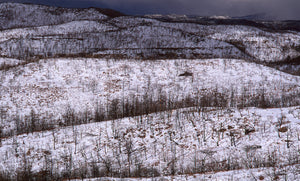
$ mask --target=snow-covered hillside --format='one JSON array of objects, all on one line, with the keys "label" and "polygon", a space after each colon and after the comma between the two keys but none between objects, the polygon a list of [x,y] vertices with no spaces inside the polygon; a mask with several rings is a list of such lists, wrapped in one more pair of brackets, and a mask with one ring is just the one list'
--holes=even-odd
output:
[{"label": "snow-covered hillside", "polygon": [[[5,118],[11,127],[5,127],[9,130],[14,128],[16,116],[22,119],[33,110],[42,118],[49,120],[54,120],[56,125],[68,108],[72,108],[76,112],[82,113],[86,110],[93,112],[96,108],[96,104],[110,104],[118,98],[119,102],[138,99],[143,100],[144,96],[150,97],[153,101],[165,97],[168,101],[176,102],[191,98],[193,100],[198,100],[204,97],[215,96],[224,99],[231,99],[224,102],[222,106],[236,106],[240,105],[251,106],[260,106],[259,102],[263,95],[266,102],[271,106],[284,106],[297,105],[300,101],[298,96],[300,91],[299,77],[280,72],[274,69],[241,60],[229,59],[195,60],[162,60],[150,61],[93,59],[77,58],[74,59],[69,58],[65,59],[47,59],[14,68],[7,71],[0,71],[0,93],[0,103],[2,110],[5,110],[7,118]],[[192,76],[179,76],[185,72],[192,73]]]},{"label": "snow-covered hillside", "polygon": [[[213,172],[235,170],[240,170],[240,174],[249,172],[240,169],[267,167],[258,174],[253,174],[249,179],[262,176],[268,180],[272,180],[277,177],[283,179],[287,173],[299,178],[299,172],[291,170],[280,169],[288,166],[299,165],[299,155],[300,107],[295,107],[277,109],[259,109],[255,108],[241,109],[225,109],[217,110],[213,108],[202,109],[192,108],[176,110],[110,121],[56,129],[49,131],[26,134],[2,139],[0,166],[2,173],[16,173],[30,169],[32,176],[39,172],[42,178],[55,179],[47,176],[47,172],[53,175],[63,175],[70,177],[123,176],[141,176],[154,177],[175,174]],[[227,178],[225,174],[221,180]]]},{"label": "snow-covered hillside", "polygon": [[[16,29],[3,31],[0,33],[1,41],[0,46],[2,56],[14,57],[22,59],[26,59],[38,56],[46,57],[78,55],[93,56],[106,56],[110,57],[114,55],[122,55],[126,57],[137,58],[153,58],[157,55],[164,57],[172,55],[176,57],[206,57],[210,58],[217,57],[226,57],[231,58],[236,57],[245,57],[243,53],[239,51],[236,47],[226,42],[198,36],[199,35],[191,35],[179,29],[174,29],[170,27],[161,26],[159,22],[152,20],[142,21],[133,18],[128,20],[113,20],[108,22],[82,21],[76,21],[69,23],[53,26],[48,26],[36,28]],[[153,26],[151,24],[155,22]]]},{"label": "snow-covered hillside", "polygon": [[[299,32],[269,32],[253,27],[247,26],[225,25],[200,25],[193,23],[169,23],[147,18],[124,16],[113,18],[108,18],[94,9],[85,9],[81,10],[71,9],[56,9],[52,7],[11,4],[1,4],[3,11],[7,9],[20,13],[20,18],[25,16],[24,24],[29,25],[28,21],[37,24],[33,27],[29,26],[20,28],[4,30],[0,32],[0,55],[6,57],[24,59],[29,60],[35,57],[59,57],[63,56],[108,57],[116,57],[146,59],[171,58],[237,58],[241,59],[254,60],[258,62],[274,62],[299,57],[300,37]],[[48,17],[43,21],[35,18],[34,14],[28,12],[41,13],[47,13],[36,16],[42,18]],[[3,23],[5,26],[10,23],[23,21],[14,18],[14,20]],[[59,12],[58,15],[53,15],[47,11]],[[52,19],[56,23],[51,23]]]},{"label": "snow-covered hillside", "polygon": [[300,156],[300,76],[300,33],[296,31],[279,31],[274,27],[249,26],[250,21],[242,22],[221,17],[202,18],[175,15],[165,16],[154,15],[141,17],[125,16],[115,11],[95,8],[81,9],[72,9],[13,3],[1,3],[0,9],[0,180],[52,180],[75,179],[113,180],[117,177],[135,180],[141,177],[146,180],[299,180]]},{"label": "snow-covered hillside", "polygon": [[209,36],[215,39],[231,42],[234,44],[236,44],[245,50],[245,52],[258,60],[268,62],[272,62],[280,60],[285,60],[288,56],[291,58],[298,57],[300,54],[299,48],[300,44],[300,34],[295,32],[287,33],[271,33],[262,31],[255,28],[247,27],[226,26],[222,26],[222,27],[226,33],[219,32]]},{"label": "snow-covered hillside", "polygon": [[5,29],[33,27],[48,25],[60,24],[73,21],[84,20],[102,20],[107,18],[107,16],[92,8],[88,9],[75,9],[61,8],[46,6],[29,4],[9,3],[0,3],[0,29]]}]

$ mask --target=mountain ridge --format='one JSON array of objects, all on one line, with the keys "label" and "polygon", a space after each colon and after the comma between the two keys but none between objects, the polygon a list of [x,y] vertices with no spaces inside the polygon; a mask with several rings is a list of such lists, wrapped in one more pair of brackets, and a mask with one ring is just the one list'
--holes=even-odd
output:
[{"label": "mountain ridge", "polygon": [[[155,19],[162,21],[170,22],[187,23],[195,23],[205,25],[214,25],[218,24],[229,25],[241,25],[254,26],[260,28],[264,28],[268,30],[276,31],[281,30],[287,30],[300,31],[300,20],[278,20],[271,18],[267,15],[263,13],[257,14],[237,17],[219,16],[208,16],[186,15],[162,15],[158,14],[158,15],[153,14],[140,16],[135,17],[143,17]],[[73,12],[71,11],[83,12],[83,16],[85,11],[90,10],[94,10],[99,13],[111,18],[123,16],[131,16],[112,9],[102,8],[97,7],[81,8],[71,8],[59,7],[47,5],[40,4],[22,3],[10,3],[4,2],[0,4],[0,10],[2,13],[2,20],[3,22],[3,17],[7,16],[5,11],[13,11],[10,9],[17,9],[21,6],[34,7],[39,7],[40,13],[44,12],[41,10],[49,11],[50,15],[46,13],[46,15],[51,16],[51,12],[56,14],[66,11]],[[25,22],[23,26],[20,22],[20,24],[10,24],[10,18],[4,22],[0,23],[0,29],[15,28],[20,28],[26,26],[31,26],[50,25],[64,23],[76,20],[84,19],[87,20],[97,20],[97,17],[93,17],[86,14],[85,17],[77,17],[70,20],[58,22],[51,22],[49,23],[46,19],[41,22],[36,22],[39,24],[35,24],[30,25],[30,21],[34,19],[33,17],[39,17],[37,12],[28,17],[23,15],[24,17],[20,20]],[[13,14],[9,14],[8,18],[13,16],[18,18],[18,14]],[[41,14],[41,18],[46,16]],[[2,8],[1,10],[1,6],[7,6]]]},{"label": "mountain ridge", "polygon": [[63,8],[51,6],[32,4],[10,3],[0,3],[0,29],[4,30],[7,29],[20,28],[31,27],[35,27],[49,25],[54,25],[80,20],[102,20],[108,18],[109,16],[116,17],[123,14],[113,10],[97,8],[86,8],[82,9],[78,8]]}]

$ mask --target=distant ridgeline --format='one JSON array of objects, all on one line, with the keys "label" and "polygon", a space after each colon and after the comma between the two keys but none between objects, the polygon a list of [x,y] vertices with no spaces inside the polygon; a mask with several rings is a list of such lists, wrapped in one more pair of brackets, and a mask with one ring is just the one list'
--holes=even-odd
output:
[{"label": "distant ridgeline", "polygon": [[296,61],[300,54],[300,21],[282,21],[278,22],[241,19],[226,17],[205,17],[170,15],[146,15],[141,17],[127,16],[114,10],[94,8],[81,9],[67,8],[61,8],[37,5],[10,3],[2,3],[0,7],[0,46],[0,56],[19,59],[28,61],[32,61],[43,58],[56,57],[88,57],[120,59],[124,58],[145,59],[171,59],[184,58],[188,59],[221,58],[233,58],[265,63],[292,60]]}]

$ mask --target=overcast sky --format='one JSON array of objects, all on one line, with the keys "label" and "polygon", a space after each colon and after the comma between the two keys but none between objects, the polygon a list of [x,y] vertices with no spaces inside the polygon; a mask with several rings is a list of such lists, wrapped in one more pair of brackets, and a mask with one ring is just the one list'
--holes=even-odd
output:
[{"label": "overcast sky", "polygon": [[300,20],[300,0],[9,0],[0,0],[0,2],[22,2],[43,4],[67,7],[92,7],[109,8],[117,10],[127,14],[141,15],[142,14],[178,14],[199,15],[208,16],[217,15],[240,16],[259,13],[265,13],[283,19],[296,19]]}]

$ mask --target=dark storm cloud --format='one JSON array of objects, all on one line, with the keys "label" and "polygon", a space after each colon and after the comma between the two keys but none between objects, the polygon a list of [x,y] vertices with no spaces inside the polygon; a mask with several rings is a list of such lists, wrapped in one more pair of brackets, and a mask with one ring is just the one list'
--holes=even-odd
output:
[{"label": "dark storm cloud", "polygon": [[[180,14],[208,15],[206,16],[215,15],[219,15],[240,16],[258,13],[266,13],[281,19],[300,19],[300,15],[299,11],[300,7],[300,0],[11,0],[15,2],[22,2],[43,4],[67,7],[90,7],[92,6],[106,8],[111,8],[129,14],[154,14],[152,13],[169,14],[173,13]],[[0,0],[1,3],[5,0]]]}]

